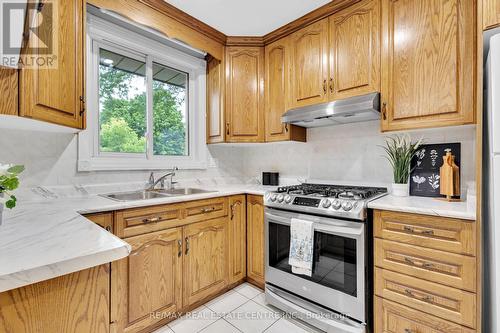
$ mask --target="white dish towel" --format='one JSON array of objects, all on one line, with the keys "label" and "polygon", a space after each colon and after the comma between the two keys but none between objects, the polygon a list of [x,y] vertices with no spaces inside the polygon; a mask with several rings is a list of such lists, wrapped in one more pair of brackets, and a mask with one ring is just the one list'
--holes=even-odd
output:
[{"label": "white dish towel", "polygon": [[313,247],[314,231],[313,222],[299,219],[291,218],[291,225],[289,263],[292,267],[292,273],[297,274],[312,276],[313,254]]}]

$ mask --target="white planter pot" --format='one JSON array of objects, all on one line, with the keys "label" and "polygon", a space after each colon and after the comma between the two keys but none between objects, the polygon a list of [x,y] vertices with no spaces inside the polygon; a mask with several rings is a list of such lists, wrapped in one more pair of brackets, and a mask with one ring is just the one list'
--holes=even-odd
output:
[{"label": "white planter pot", "polygon": [[405,197],[409,196],[409,184],[399,184],[393,183],[392,186],[392,195],[395,196],[401,197]]}]

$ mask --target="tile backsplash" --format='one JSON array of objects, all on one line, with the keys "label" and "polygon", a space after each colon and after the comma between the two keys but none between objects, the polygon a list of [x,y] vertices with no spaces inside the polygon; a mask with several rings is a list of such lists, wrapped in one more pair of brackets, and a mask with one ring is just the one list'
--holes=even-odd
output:
[{"label": "tile backsplash", "polygon": [[[308,129],[308,143],[287,142],[281,143],[230,145],[210,145],[208,149],[213,162],[207,170],[180,170],[176,178],[180,180],[185,179],[237,177],[241,179],[260,178],[262,171],[279,171],[281,177],[296,179],[317,179],[388,184],[392,182],[392,172],[381,147],[387,134],[380,133],[378,121]],[[2,129],[0,133],[0,163],[17,163],[26,165],[26,170],[22,177],[22,187],[29,187],[40,185],[69,185],[147,181],[149,171],[141,171],[77,172],[77,136],[73,134],[52,133]],[[423,137],[426,143],[462,142],[462,162],[461,171],[463,188],[470,181],[475,180],[475,126],[463,126],[409,132],[413,139]]]}]

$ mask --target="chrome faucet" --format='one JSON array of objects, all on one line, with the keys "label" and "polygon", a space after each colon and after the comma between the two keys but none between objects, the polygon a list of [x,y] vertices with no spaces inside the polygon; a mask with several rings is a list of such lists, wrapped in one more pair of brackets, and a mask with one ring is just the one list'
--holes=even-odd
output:
[{"label": "chrome faucet", "polygon": [[160,187],[161,189],[165,189],[165,179],[170,176],[170,180],[169,184],[168,189],[172,189],[175,183],[177,182],[173,182],[173,178],[175,175],[175,171],[179,171],[177,167],[173,167],[171,172],[169,172],[160,177],[155,181],[153,172],[151,172],[148,183],[147,190],[154,190],[158,183],[160,183]]}]

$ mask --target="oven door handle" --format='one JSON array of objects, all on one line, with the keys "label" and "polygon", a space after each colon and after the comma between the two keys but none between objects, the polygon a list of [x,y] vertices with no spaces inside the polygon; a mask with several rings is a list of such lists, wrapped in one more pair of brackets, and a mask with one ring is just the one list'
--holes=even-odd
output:
[{"label": "oven door handle", "polygon": [[[343,226],[338,226],[321,223],[315,222],[313,221],[314,230],[317,231],[324,232],[330,234],[340,234],[349,235],[353,236],[358,237],[362,235],[364,231],[364,225],[361,223],[355,228]],[[267,212],[266,211],[265,216],[267,221],[275,222],[284,225],[291,225],[291,218],[284,217],[280,216]]]}]

